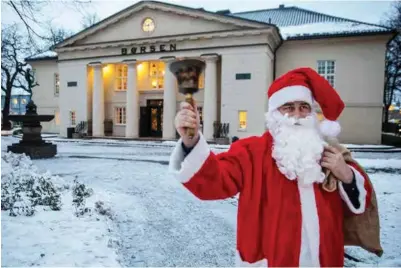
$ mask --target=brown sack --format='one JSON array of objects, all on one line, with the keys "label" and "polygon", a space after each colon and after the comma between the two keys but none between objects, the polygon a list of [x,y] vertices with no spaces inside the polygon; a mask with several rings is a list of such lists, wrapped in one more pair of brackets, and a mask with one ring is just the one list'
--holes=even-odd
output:
[{"label": "brown sack", "polygon": [[[368,179],[368,181],[372,188],[372,191],[370,203],[364,213],[357,215],[350,213],[344,213],[344,242],[346,246],[358,246],[380,257],[382,256],[383,252],[380,241],[380,226],[377,201],[375,192],[373,186],[369,177],[361,166],[353,159],[350,151],[339,143],[334,141],[330,141],[329,144],[334,147],[342,153],[346,162],[350,163],[354,163],[361,168]],[[329,192],[335,191],[338,187],[338,180],[326,169],[326,178],[322,185],[323,189]]]}]

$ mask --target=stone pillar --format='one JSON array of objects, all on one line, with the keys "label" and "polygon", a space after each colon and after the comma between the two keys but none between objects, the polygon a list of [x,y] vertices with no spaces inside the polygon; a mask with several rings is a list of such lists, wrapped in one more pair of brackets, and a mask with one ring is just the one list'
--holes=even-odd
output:
[{"label": "stone pillar", "polygon": [[163,59],[165,63],[164,86],[163,85],[164,90],[163,103],[163,127],[162,131],[163,131],[162,135],[163,139],[176,139],[176,132],[174,124],[174,120],[176,115],[176,108],[177,90],[177,86],[176,79],[173,73],[169,69],[170,64],[176,59],[172,58],[166,58],[168,59]]},{"label": "stone pillar", "polygon": [[206,61],[205,76],[204,94],[203,117],[203,135],[207,141],[213,140],[213,136],[214,128],[213,124],[217,119],[217,62],[218,56],[206,56],[202,58]]},{"label": "stone pillar", "polygon": [[134,60],[123,62],[128,65],[127,82],[126,105],[126,138],[137,138],[139,135],[139,97],[137,89],[137,76],[136,61]]},{"label": "stone pillar", "polygon": [[93,123],[92,130],[93,136],[104,136],[104,120],[105,116],[104,107],[104,89],[103,85],[102,66],[101,62],[97,62],[97,63],[90,64],[94,67],[93,91],[93,101],[92,108],[93,114],[92,125]]}]

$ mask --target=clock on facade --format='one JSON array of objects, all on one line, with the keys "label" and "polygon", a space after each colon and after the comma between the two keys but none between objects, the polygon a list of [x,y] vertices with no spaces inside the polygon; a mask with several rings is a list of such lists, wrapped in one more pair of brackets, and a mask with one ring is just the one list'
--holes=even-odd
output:
[{"label": "clock on facade", "polygon": [[142,30],[149,33],[154,31],[155,27],[155,25],[154,20],[150,18],[145,18],[147,19],[144,19],[142,26]]}]

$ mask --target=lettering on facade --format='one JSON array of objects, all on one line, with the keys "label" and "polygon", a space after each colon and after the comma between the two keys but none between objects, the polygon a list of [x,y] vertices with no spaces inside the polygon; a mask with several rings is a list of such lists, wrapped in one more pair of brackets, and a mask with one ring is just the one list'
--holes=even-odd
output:
[{"label": "lettering on facade", "polygon": [[177,49],[176,46],[176,44],[169,44],[167,45],[163,44],[161,45],[157,45],[143,46],[128,48],[123,48],[121,49],[121,53],[122,55],[135,54],[144,54],[160,52],[165,52],[169,51],[169,52],[178,50]]}]

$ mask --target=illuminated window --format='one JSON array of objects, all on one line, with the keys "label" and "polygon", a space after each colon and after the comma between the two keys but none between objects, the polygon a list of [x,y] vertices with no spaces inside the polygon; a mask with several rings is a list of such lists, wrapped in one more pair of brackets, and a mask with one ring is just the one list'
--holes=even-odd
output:
[{"label": "illuminated window", "polygon": [[320,111],[316,111],[317,118],[319,122],[323,121],[325,118],[322,112]]},{"label": "illuminated window", "polygon": [[59,95],[60,83],[59,79],[59,75],[58,73],[54,73],[54,92],[55,96],[58,96]]},{"label": "illuminated window", "polygon": [[116,125],[125,125],[126,123],[126,108],[124,107],[116,107],[115,110],[115,119]]},{"label": "illuminated window", "polygon": [[12,101],[14,105],[17,105],[18,103],[18,99],[17,98],[13,98]]},{"label": "illuminated window", "polygon": [[199,76],[198,87],[201,89],[205,88],[204,87],[204,77],[205,79],[204,74],[204,72]]},{"label": "illuminated window", "polygon": [[56,125],[60,125],[60,115],[59,111],[55,111],[55,123]]},{"label": "illuminated window", "polygon": [[239,118],[238,116],[239,120],[239,129],[241,130],[245,130],[247,127],[247,111],[239,111]]},{"label": "illuminated window", "polygon": [[150,62],[149,65],[149,72],[150,88],[153,89],[159,89],[163,88],[164,82],[165,67],[163,66],[166,65],[162,62]]},{"label": "illuminated window", "polygon": [[334,88],[335,82],[335,61],[331,60],[319,60],[317,63],[318,73],[329,81],[329,82]]},{"label": "illuminated window", "polygon": [[76,124],[76,112],[74,111],[70,111],[69,114],[70,125],[73,126],[77,125]]},{"label": "illuminated window", "polygon": [[127,89],[127,81],[128,69],[127,65],[119,64],[117,65],[116,66],[116,90],[119,91],[126,91]]},{"label": "illuminated window", "polygon": [[23,98],[22,100],[21,98],[21,103],[25,105],[27,102],[27,100]]}]

